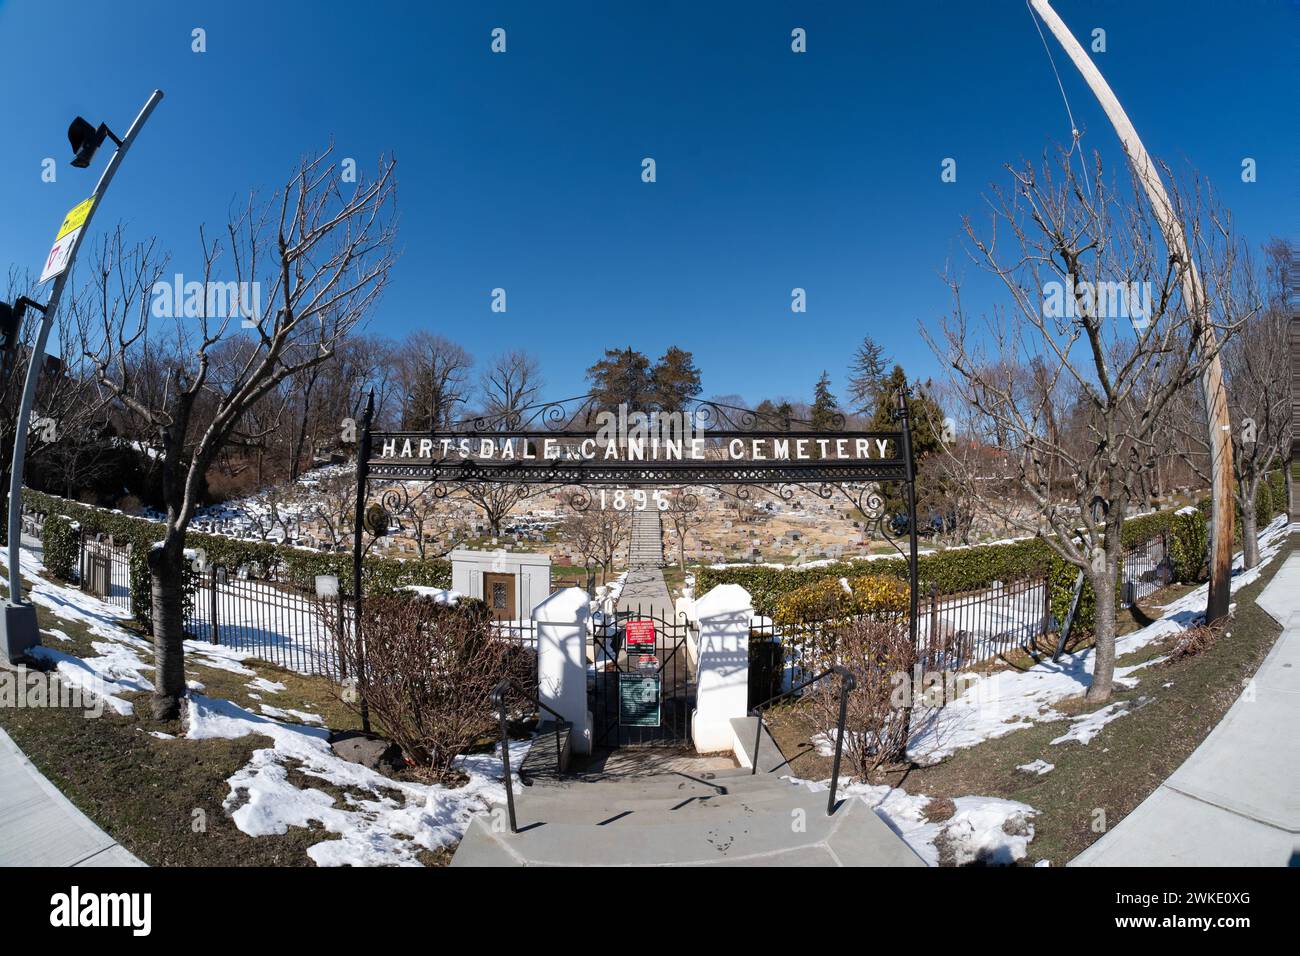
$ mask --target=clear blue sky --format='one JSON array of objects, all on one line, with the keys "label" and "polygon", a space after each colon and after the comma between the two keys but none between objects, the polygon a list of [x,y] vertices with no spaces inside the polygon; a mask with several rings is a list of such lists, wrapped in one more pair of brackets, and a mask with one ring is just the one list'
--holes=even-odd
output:
[{"label": "clear blue sky", "polygon": [[[167,94],[100,209],[98,231],[123,218],[135,236],[158,235],[181,267],[193,264],[199,223],[222,224],[230,201],[254,186],[273,190],[301,154],[335,140],[339,154],[369,165],[382,150],[397,154],[403,255],[371,328],[394,335],[421,326],[454,338],[481,359],[509,344],[538,354],[553,398],[582,392],[582,372],[608,346],[631,345],[655,356],[672,343],[690,349],[704,371],[706,394],[806,397],[824,367],[840,391],[852,348],[870,333],[914,374],[933,374],[937,365],[916,330],[948,310],[948,293],[936,275],[949,257],[960,261],[960,216],[979,213],[981,194],[1005,162],[1033,156],[1070,133],[1061,98],[1034,24],[1022,0],[910,3],[677,2],[223,3],[0,0],[0,84],[5,148],[0,151],[0,265],[39,268],[63,213],[89,192],[105,155],[87,172],[67,167],[66,125],[78,113],[121,132],[154,86]],[[1153,154],[1208,175],[1253,244],[1296,232],[1296,6],[1283,0],[1057,0],[1056,9],[1080,38],[1102,26],[1109,50],[1097,59]],[[1117,160],[1113,134],[1071,65],[1053,48],[1086,144]],[[969,270],[974,307],[990,304],[992,290]],[[59,159],[57,183],[42,183],[39,164],[46,155]],[[940,182],[940,162],[951,155],[959,164],[956,184]],[[791,315],[790,289],[807,289],[808,313]],[[489,311],[490,289],[507,289],[508,314]],[[640,182],[640,162],[649,155],[657,161],[658,183]],[[790,30],[807,29],[809,53],[791,53]],[[507,29],[508,53],[490,53],[490,30]],[[1241,159],[1258,162],[1258,182],[1240,182]],[[208,53],[190,52],[194,27],[206,29]]]}]

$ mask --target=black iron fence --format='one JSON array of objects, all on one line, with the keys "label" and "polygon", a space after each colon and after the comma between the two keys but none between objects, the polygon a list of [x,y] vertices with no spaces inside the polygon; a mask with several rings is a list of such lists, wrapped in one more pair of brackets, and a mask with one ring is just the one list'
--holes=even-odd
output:
[{"label": "black iron fence", "polygon": [[1127,607],[1137,603],[1153,593],[1168,585],[1173,579],[1173,566],[1169,551],[1167,532],[1140,543],[1136,548],[1125,553],[1120,570],[1120,593],[1122,606]]}]

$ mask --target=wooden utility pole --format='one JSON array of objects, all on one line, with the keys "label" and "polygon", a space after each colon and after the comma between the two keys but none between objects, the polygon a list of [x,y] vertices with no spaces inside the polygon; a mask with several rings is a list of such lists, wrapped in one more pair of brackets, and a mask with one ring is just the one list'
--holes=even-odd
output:
[{"label": "wooden utility pole", "polygon": [[1202,374],[1210,453],[1212,505],[1207,621],[1213,622],[1227,615],[1230,601],[1230,583],[1233,533],[1232,462],[1231,426],[1221,364],[1217,355],[1218,339],[1211,320],[1207,297],[1184,233],[1158,172],[1121,104],[1090,58],[1046,0],[1029,0],[1031,6],[1058,40],[1091,89],[1112,124],[1147,195],[1170,254],[1184,265],[1181,278],[1183,296],[1200,328],[1199,346],[1206,355],[1214,355]]}]

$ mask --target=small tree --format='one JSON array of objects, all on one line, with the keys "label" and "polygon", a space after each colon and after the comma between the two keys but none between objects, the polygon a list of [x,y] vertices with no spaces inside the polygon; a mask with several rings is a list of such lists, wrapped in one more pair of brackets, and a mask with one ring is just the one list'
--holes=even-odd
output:
[{"label": "small tree", "polygon": [[[959,396],[976,417],[974,440],[1004,450],[1005,464],[1024,498],[1012,497],[968,471],[962,478],[985,510],[1018,529],[1036,534],[1062,559],[1083,571],[1095,595],[1095,661],[1088,701],[1104,702],[1112,692],[1116,634],[1117,576],[1122,560],[1122,526],[1134,500],[1140,496],[1140,479],[1168,449],[1162,422],[1173,397],[1193,384],[1238,326],[1216,295],[1207,303],[1184,302],[1182,272],[1191,266],[1162,248],[1158,224],[1136,179],[1121,193],[1103,178],[1099,160],[1089,180],[1079,181],[1064,149],[1055,162],[1011,170],[1012,189],[993,191],[988,235],[965,223],[973,256],[1002,283],[1010,305],[973,332],[962,306],[959,283],[951,282],[955,305],[935,352],[952,368]],[[1232,281],[1237,245],[1217,211],[1201,206],[1199,192],[1191,205],[1176,201],[1209,289]],[[1210,355],[1200,348],[1205,321],[1213,323],[1220,343]]]},{"label": "small tree", "polygon": [[677,537],[678,565],[681,570],[685,570],[685,555],[688,535],[703,523],[703,516],[699,512],[700,502],[698,496],[693,492],[686,489],[677,489],[667,496],[668,507],[661,511],[661,515],[669,521]]},{"label": "small tree", "polygon": [[[81,351],[93,365],[96,380],[116,405],[158,435],[162,466],[162,496],[167,515],[165,536],[149,555],[156,670],[153,712],[156,719],[177,719],[186,691],[183,646],[183,597],[185,536],[208,471],[251,407],[292,377],[333,357],[338,346],[368,315],[385,286],[394,257],[394,161],[381,160],[374,180],[362,176],[347,190],[327,151],[302,161],[291,180],[265,204],[252,197],[227,225],[227,245],[200,232],[202,254],[200,293],[166,319],[154,291],[162,270],[151,243],[129,247],[119,227],[99,248],[90,289],[74,306]],[[238,288],[239,309],[213,295],[214,290]],[[218,282],[222,255],[229,255],[232,281]]]}]

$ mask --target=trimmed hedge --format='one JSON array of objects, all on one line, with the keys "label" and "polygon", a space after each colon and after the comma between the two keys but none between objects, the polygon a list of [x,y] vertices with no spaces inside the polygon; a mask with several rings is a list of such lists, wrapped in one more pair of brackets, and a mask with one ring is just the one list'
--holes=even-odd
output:
[{"label": "trimmed hedge", "polygon": [[[335,573],[346,588],[352,573],[351,553],[324,552],[261,541],[251,541],[191,531],[186,534],[186,548],[202,551],[203,567],[220,567],[232,571],[245,566],[252,577],[276,577],[313,591],[315,574]],[[146,556],[154,543],[162,540],[166,529],[161,523],[106,510],[25,488],[23,492],[26,508],[46,515],[46,529],[50,527],[52,517],[57,516],[79,523],[85,533],[110,535],[116,543],[131,544],[130,585],[136,618],[148,622],[151,611],[151,588]],[[406,585],[449,588],[451,584],[451,563],[442,560],[406,561],[390,558],[366,557],[363,562],[363,586],[366,594],[391,591]],[[186,585],[190,592],[198,583],[197,573]],[[46,544],[47,568],[49,564],[50,547]]]},{"label": "trimmed hedge", "polygon": [[822,621],[877,613],[906,611],[909,603],[909,590],[906,580],[883,574],[869,574],[846,578],[826,578],[806,584],[781,596],[777,602],[773,619],[777,625],[790,625],[808,621]]},{"label": "trimmed hedge", "polygon": [[50,516],[45,522],[42,530],[43,560],[46,569],[55,577],[64,581],[71,581],[73,570],[78,563],[80,542],[80,529],[78,523],[63,515],[57,514]]},{"label": "trimmed hedge", "polygon": [[[942,595],[979,590],[997,582],[1036,575],[1048,576],[1052,614],[1059,622],[1067,616],[1078,568],[1060,558],[1040,539],[1035,538],[1004,544],[981,545],[926,554],[918,557],[918,576],[922,598],[934,584]],[[907,561],[901,557],[862,561],[842,561],[811,568],[786,568],[755,566],[699,569],[696,573],[696,593],[703,595],[718,584],[739,583],[751,594],[756,612],[774,617],[791,593],[829,579],[838,585],[838,579],[880,575],[907,580]],[[1165,533],[1176,534],[1176,512],[1158,512],[1127,519],[1121,531],[1124,550],[1130,550]],[[1074,624],[1084,632],[1091,628],[1096,603],[1091,587],[1085,582]],[[1187,534],[1195,530],[1188,521]]]}]

